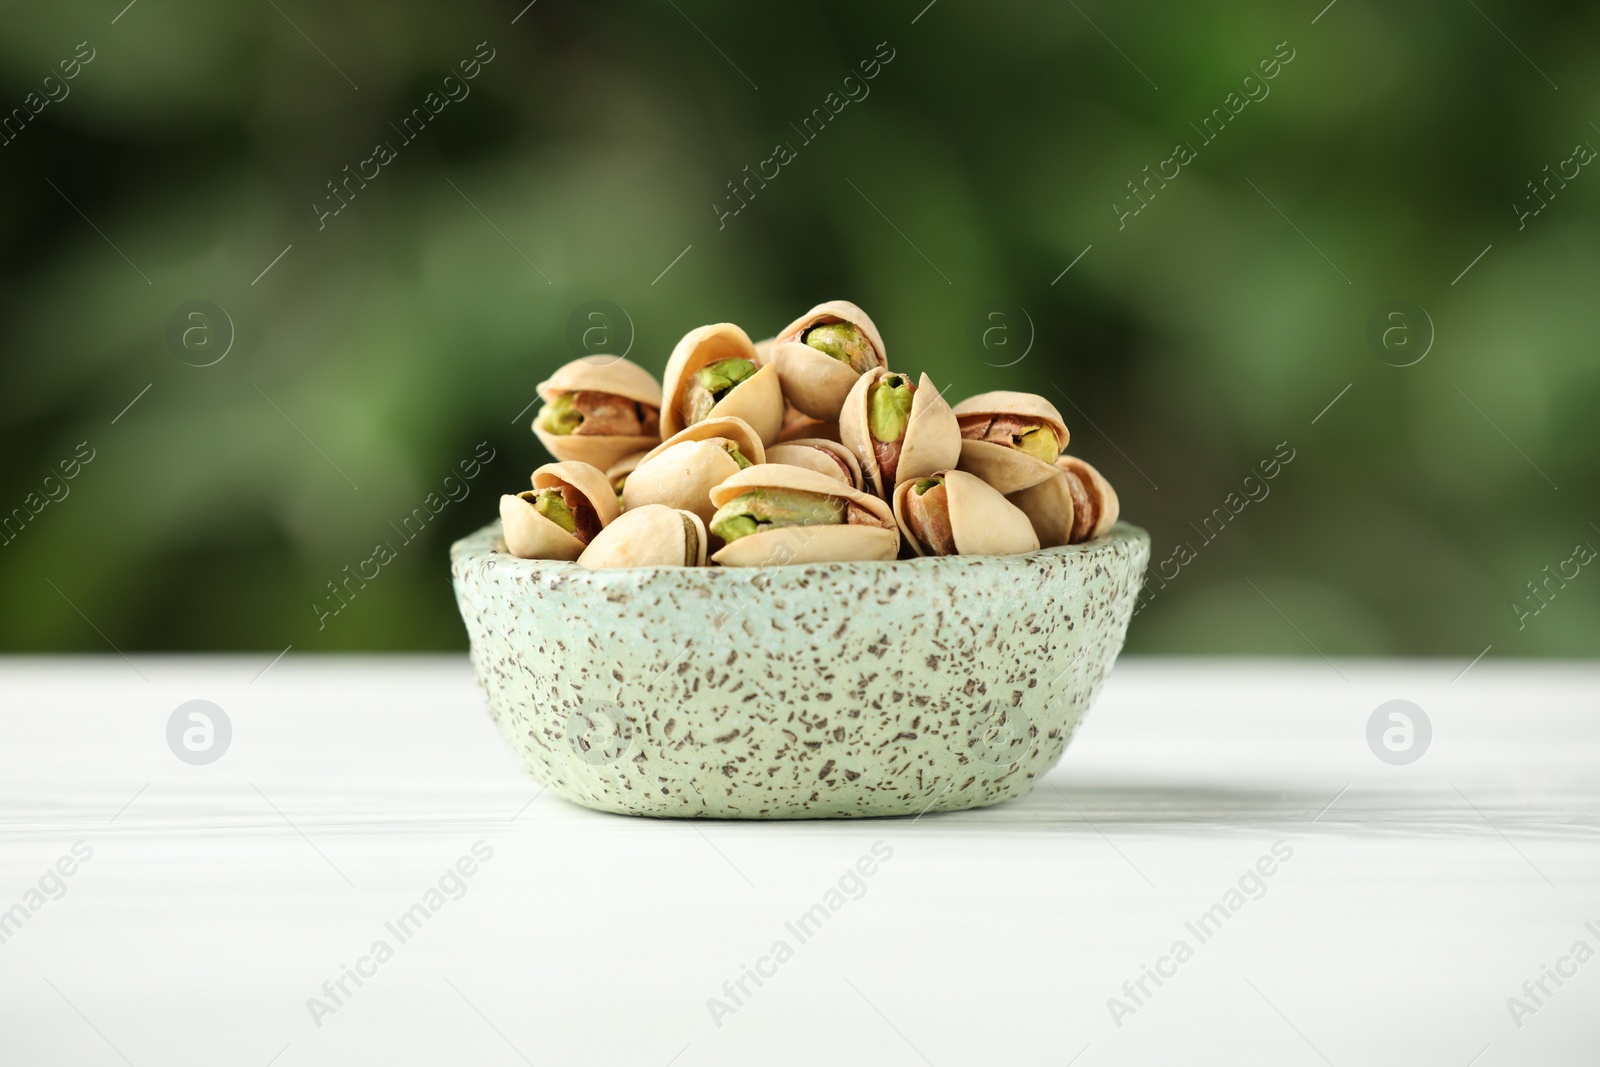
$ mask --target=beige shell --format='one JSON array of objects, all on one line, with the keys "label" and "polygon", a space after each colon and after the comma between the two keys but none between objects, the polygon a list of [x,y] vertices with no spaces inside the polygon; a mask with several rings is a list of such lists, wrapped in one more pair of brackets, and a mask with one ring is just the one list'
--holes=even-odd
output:
[{"label": "beige shell", "polygon": [[658,566],[685,566],[688,552],[684,519],[696,530],[696,566],[705,566],[707,541],[703,522],[693,513],[659,505],[647,505],[623,513],[615,522],[603,529],[577,559],[578,565],[590,568],[612,568]]},{"label": "beige shell", "polygon": [[1069,438],[1068,430],[1058,409],[1047,399],[1037,394],[1000,390],[974,395],[955,405],[953,409],[958,418],[978,414],[1011,414],[1036,418],[1049,424],[1056,431],[1060,444],[1064,448]]},{"label": "beige shell", "polygon": [[789,489],[842,498],[864,508],[886,525],[880,528],[859,524],[784,527],[743,537],[725,546],[711,557],[713,562],[726,566],[764,566],[818,562],[895,559],[899,549],[899,533],[889,506],[877,498],[844,485],[836,479],[806,468],[770,463],[745,469],[727,479],[711,491],[711,501],[717,508],[749,490],[761,488]]},{"label": "beige shell", "polygon": [[610,355],[594,354],[579,358],[562,366],[548,379],[536,387],[539,397],[547,401],[560,393],[586,391],[601,392],[619,396],[657,408],[662,407],[663,395],[661,386],[648,370],[624,358]]},{"label": "beige shell", "polygon": [[503,494],[500,499],[500,511],[503,538],[509,554],[526,559],[576,560],[585,549],[584,543],[551,520],[538,513],[527,498],[532,496],[531,491],[521,495]]},{"label": "beige shell", "polygon": [[891,373],[883,368],[874,368],[860,375],[840,411],[840,432],[842,442],[853,451],[860,464],[867,488],[887,500],[893,496],[895,487],[909,479],[926,477],[935,471],[955,466],[961,457],[960,431],[955,415],[926,374],[922,375],[915,391],[903,441],[895,485],[885,486],[874,451],[868,420],[868,393],[873,383]]},{"label": "beige shell", "polygon": [[577,462],[558,462],[543,465],[532,472],[531,481],[534,490],[549,488],[565,483],[578,490],[593,505],[602,528],[619,516],[620,509],[609,479],[601,470],[591,465]]},{"label": "beige shell", "polygon": [[1075,518],[1078,508],[1073,489],[1066,473],[1059,472],[1034,485],[1009,495],[1007,499],[1023,510],[1030,520],[1042,547],[1049,548],[1071,543]]},{"label": "beige shell", "polygon": [[863,477],[859,464],[850,450],[838,442],[820,438],[802,438],[773,445],[766,453],[766,462],[807,468],[837,479],[856,490],[863,489]]},{"label": "beige shell", "polygon": [[[1040,543],[1028,516],[980,478],[958,470],[931,471],[927,477],[942,477],[945,483],[952,536],[959,555],[1009,555],[1038,551]],[[894,494],[894,516],[907,541],[920,557],[929,554],[912,531],[904,516],[905,501],[908,493],[914,491],[915,481],[899,482]]]},{"label": "beige shell", "polygon": [[764,443],[752,426],[740,418],[732,416],[712,416],[698,423],[685,427],[644,454],[638,465],[642,465],[673,446],[686,441],[706,441],[718,439],[733,441],[752,464],[766,463]]},{"label": "beige shell", "polygon": [[785,396],[793,407],[811,417],[823,420],[834,420],[859,375],[849,366],[803,343],[799,338],[812,326],[840,322],[856,326],[869,340],[875,352],[877,367],[887,367],[887,352],[880,333],[868,315],[852,302],[835,300],[817,305],[778,334],[773,343],[773,361],[777,366]]},{"label": "beige shell", "polygon": [[1115,525],[1120,513],[1120,502],[1114,488],[1092,465],[1074,456],[1064,455],[1057,459],[1056,464],[1061,470],[1077,478],[1089,502],[1089,510],[1093,515],[1092,526],[1087,520],[1074,524],[1074,542],[1093,539],[1104,535]]},{"label": "beige shell", "polygon": [[[509,554],[530,559],[575,560],[584,549],[583,542],[535,510],[528,499],[532,492],[514,495],[506,494],[499,499],[503,538]],[[604,474],[590,465],[570,462],[559,462],[544,465],[534,471],[531,480],[534,491],[566,484],[578,490],[594,508],[602,529],[618,517],[620,508]]]},{"label": "beige shell", "polygon": [[759,365],[756,373],[736,386],[711,410],[710,417],[729,416],[741,418],[753,428],[764,443],[775,443],[782,426],[785,410],[782,391],[776,367],[763,363],[753,343],[742,329],[729,322],[700,327],[687,333],[675,347],[666,368],[663,405],[660,411],[660,436],[664,441],[688,425],[682,405],[682,395],[692,375],[708,364],[731,358],[747,359]]},{"label": "beige shell", "polygon": [[532,429],[547,451],[559,461],[585,463],[603,470],[608,469],[625,456],[648,449],[657,444],[659,439],[655,436],[587,435],[552,435],[535,424]]},{"label": "beige shell", "polygon": [[[962,439],[960,469],[976,474],[1002,493],[1008,495],[1045,481],[1055,473],[1053,465],[1010,447],[992,442]],[[988,414],[1011,414],[1036,418],[1050,426],[1056,433],[1060,447],[1064,448],[1070,436],[1059,412],[1047,399],[1035,394],[1007,391],[994,391],[967,398],[953,407],[958,420],[967,415]]]},{"label": "beige shell", "polygon": [[[661,387],[647,370],[621,357],[606,355],[589,355],[563,365],[548,379],[537,386],[538,396],[547,403],[562,393],[590,391],[612,394],[659,409],[663,404]],[[536,414],[532,429],[547,451],[559,461],[584,462],[605,471],[629,453],[644,451],[660,441],[659,435],[557,435],[540,428]]]},{"label": "beige shell", "polygon": [[709,522],[716,509],[710,503],[709,493],[712,488],[740,470],[738,463],[726,452],[721,439],[680,441],[641,463],[628,479],[623,490],[623,505],[625,513],[644,506],[661,505],[693,512],[704,522]]}]

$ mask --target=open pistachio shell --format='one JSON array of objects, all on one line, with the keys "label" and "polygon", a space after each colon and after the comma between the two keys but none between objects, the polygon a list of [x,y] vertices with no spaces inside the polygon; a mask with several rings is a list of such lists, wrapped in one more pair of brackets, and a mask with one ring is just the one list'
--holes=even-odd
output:
[{"label": "open pistachio shell", "polygon": [[667,365],[664,387],[664,402],[660,412],[660,435],[663,440],[671,437],[690,423],[685,395],[698,371],[710,364],[727,359],[745,359],[759,367],[752,376],[734,385],[710,410],[708,417],[729,416],[741,418],[753,428],[764,443],[775,443],[782,426],[785,409],[782,391],[776,368],[762,362],[760,355],[746,333],[733,323],[720,323],[697,328],[684,336],[675,347]]},{"label": "open pistachio shell", "polygon": [[684,428],[646,454],[629,477],[622,493],[623,507],[629,509],[647,504],[661,504],[694,512],[706,523],[716,509],[709,502],[709,490],[742,467],[728,451],[730,445],[738,449],[750,465],[766,463],[765,450],[760,438],[749,424],[736,417],[715,416]]},{"label": "open pistachio shell", "polygon": [[575,462],[559,462],[544,465],[534,471],[531,478],[533,490],[515,495],[502,495],[500,502],[503,537],[508,552],[522,558],[573,560],[582,552],[585,544],[583,531],[569,532],[551,518],[539,512],[535,506],[535,494],[540,490],[556,488],[573,490],[587,501],[594,514],[590,527],[595,523],[602,529],[617,517],[620,509],[609,483],[599,470],[589,465]]},{"label": "open pistachio shell", "polygon": [[710,502],[711,489],[741,469],[727,450],[724,439],[715,438],[710,440],[686,440],[678,442],[643,461],[628,479],[623,491],[623,505],[625,513],[644,506],[661,505],[693,512],[704,522],[709,522],[716,509]]},{"label": "open pistachio shell", "polygon": [[860,373],[850,365],[804,343],[801,338],[812,327],[834,323],[845,323],[856,327],[871,345],[874,366],[887,367],[886,348],[874,323],[863,310],[849,301],[833,300],[817,305],[781,331],[773,341],[773,358],[781,378],[784,395],[793,406],[805,414],[821,420],[837,419],[840,408]]},{"label": "open pistachio shell", "polygon": [[911,478],[925,477],[934,471],[956,466],[961,454],[960,430],[955,415],[927,375],[923,374],[913,394],[912,404],[900,444],[899,462],[893,484],[886,484],[869,424],[869,395],[874,384],[892,373],[883,368],[874,368],[859,376],[840,410],[840,433],[842,442],[854,453],[861,467],[866,487],[886,500],[891,499],[897,485]]},{"label": "open pistachio shell", "polygon": [[[957,470],[941,470],[928,475],[943,480],[948,520],[956,555],[1007,555],[1033,552],[1041,547],[1027,514],[977,476]],[[917,537],[908,519],[909,501],[920,479],[900,482],[894,493],[894,515],[907,541],[919,556],[938,554]]]},{"label": "open pistachio shell", "polygon": [[740,471],[711,490],[711,502],[718,508],[745,493],[757,489],[790,490],[837,498],[864,510],[874,522],[776,528],[737,539],[714,554],[711,561],[727,566],[762,566],[834,561],[894,560],[899,550],[899,533],[888,505],[879,499],[846,486],[834,478],[806,468],[768,463]]},{"label": "open pistachio shell", "polygon": [[[962,438],[960,468],[978,475],[1004,494],[1013,493],[1044,481],[1055,473],[1052,463],[997,442]],[[1007,391],[994,391],[973,396],[955,405],[953,409],[958,421],[977,415],[1010,416],[1036,421],[1050,428],[1057,438],[1057,452],[1066,445],[1070,435],[1059,412],[1047,399],[1035,394]]]},{"label": "open pistachio shell", "polygon": [[547,401],[560,393],[590,391],[613,394],[656,408],[662,407],[663,392],[660,385],[648,370],[622,357],[594,353],[562,365],[549,379],[537,385],[538,396]]},{"label": "open pistachio shell", "polygon": [[1115,524],[1120,512],[1119,499],[1113,487],[1092,465],[1074,456],[1062,455],[1055,463],[1069,479],[1076,479],[1087,505],[1087,515],[1074,522],[1072,543],[1098,538],[1107,533]]},{"label": "open pistachio shell", "polygon": [[1063,470],[1037,484],[1011,494],[1007,498],[1028,516],[1042,547],[1049,548],[1072,543],[1075,516],[1087,503],[1079,504],[1080,493],[1075,492],[1071,481]]},{"label": "open pistachio shell", "polygon": [[766,463],[764,443],[752,426],[740,418],[731,416],[713,416],[685,427],[644,454],[638,465],[642,465],[672,446],[687,441],[704,441],[723,439],[734,443],[751,464]]},{"label": "open pistachio shell", "polygon": [[534,490],[554,487],[564,483],[578,490],[593,505],[602,528],[619,516],[620,508],[607,476],[594,466],[578,462],[557,462],[544,465],[534,470],[531,479]]},{"label": "open pistachio shell", "polygon": [[578,565],[590,568],[613,568],[659,566],[704,566],[706,559],[706,536],[703,522],[693,513],[659,505],[646,505],[625,512],[599,533],[577,559]]},{"label": "open pistachio shell", "polygon": [[858,490],[863,488],[863,477],[859,464],[851,451],[838,442],[820,438],[802,438],[773,445],[766,453],[766,462],[807,468],[832,477]]},{"label": "open pistachio shell", "polygon": [[[657,409],[662,405],[661,388],[652,375],[643,368],[621,357],[595,354],[564,364],[547,380],[538,384],[538,396],[548,404],[563,394],[589,392],[609,394]],[[626,454],[647,449],[660,441],[656,426],[648,426],[639,435],[607,434],[554,434],[542,427],[536,414],[532,428],[542,444],[557,460],[583,462],[605,470]]]},{"label": "open pistachio shell", "polygon": [[509,553],[520,558],[529,559],[576,560],[585,549],[584,543],[550,519],[536,511],[532,503],[533,492],[527,492],[519,495],[505,494],[500,497],[500,510],[503,537]]}]

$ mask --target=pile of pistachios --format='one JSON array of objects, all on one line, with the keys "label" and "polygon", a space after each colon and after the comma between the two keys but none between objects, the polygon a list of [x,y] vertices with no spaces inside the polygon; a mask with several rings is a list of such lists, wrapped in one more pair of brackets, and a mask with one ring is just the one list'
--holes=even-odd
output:
[{"label": "pile of pistachios", "polygon": [[885,342],[870,317],[852,302],[830,300],[811,309],[770,339],[755,343],[741,327],[726,322],[693,329],[674,346],[662,384],[638,364],[611,355],[590,355],[567,364],[536,388],[543,403],[531,428],[556,460],[532,472],[532,490],[500,497],[504,548],[517,557],[572,561],[591,568],[654,566],[767,566],[828,561],[889,560],[941,555],[1006,555],[1090,540],[1106,533],[1118,519],[1118,495],[1093,466],[1064,452],[1069,432],[1058,410],[1042,396],[1008,391],[983,392],[951,407],[929,378],[890,371]]}]

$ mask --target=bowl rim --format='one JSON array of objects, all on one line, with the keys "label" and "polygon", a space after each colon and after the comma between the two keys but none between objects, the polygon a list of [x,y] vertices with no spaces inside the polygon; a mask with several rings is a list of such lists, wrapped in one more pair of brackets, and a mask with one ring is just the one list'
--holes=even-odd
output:
[{"label": "bowl rim", "polygon": [[1085,542],[1010,555],[934,556],[903,560],[828,561],[755,567],[690,567],[659,565],[622,568],[589,569],[569,561],[519,558],[495,547],[502,537],[499,518],[452,543],[449,553],[455,577],[491,569],[509,576],[573,580],[606,581],[610,575],[661,580],[676,573],[686,581],[749,581],[754,575],[814,574],[818,572],[883,576],[901,574],[952,573],[979,566],[989,569],[1022,569],[1063,566],[1078,567],[1115,554],[1149,548],[1151,540],[1147,530],[1120,520],[1106,534]]}]

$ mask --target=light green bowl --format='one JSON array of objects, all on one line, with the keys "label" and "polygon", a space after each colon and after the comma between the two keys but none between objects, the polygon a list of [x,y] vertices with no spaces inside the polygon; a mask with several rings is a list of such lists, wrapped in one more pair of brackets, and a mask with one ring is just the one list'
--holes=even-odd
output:
[{"label": "light green bowl", "polygon": [[946,557],[897,562],[828,563],[753,569],[697,568],[585,569],[571,563],[519,559],[498,550],[498,522],[452,546],[453,584],[470,639],[472,662],[495,720],[531,774],[564,798],[593,809],[648,816],[773,819],[902,815],[983,806],[1025,794],[1059,758],[1120,652],[1149,556],[1148,534],[1125,523],[1093,542],[1010,557]]}]

